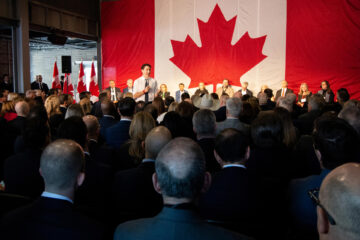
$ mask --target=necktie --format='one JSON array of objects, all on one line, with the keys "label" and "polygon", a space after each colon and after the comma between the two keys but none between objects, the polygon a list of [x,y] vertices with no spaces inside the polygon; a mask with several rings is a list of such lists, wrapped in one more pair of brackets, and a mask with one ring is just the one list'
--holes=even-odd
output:
[{"label": "necktie", "polygon": [[285,95],[285,89],[282,89],[282,95],[280,96],[284,97]]},{"label": "necktie", "polygon": [[112,97],[112,101],[115,101],[115,93],[114,88],[111,89],[112,93],[111,95]]},{"label": "necktie", "polygon": [[39,89],[42,90],[42,85],[39,81]]},{"label": "necktie", "polygon": [[[148,103],[149,97],[149,95],[147,91],[145,94],[145,103]],[[149,84],[149,83],[148,79],[145,79],[145,89]]]}]

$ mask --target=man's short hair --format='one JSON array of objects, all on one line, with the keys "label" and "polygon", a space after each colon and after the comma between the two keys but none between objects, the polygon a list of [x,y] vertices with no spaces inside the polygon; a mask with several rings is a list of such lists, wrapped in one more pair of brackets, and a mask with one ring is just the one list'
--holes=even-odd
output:
[{"label": "man's short hair", "polygon": [[239,117],[240,113],[241,115],[242,107],[242,103],[241,99],[237,98],[229,98],[226,102],[226,109],[228,113],[234,117]]},{"label": "man's short hair", "polygon": [[101,103],[101,109],[104,115],[112,115],[116,110],[115,104],[111,101],[108,99],[104,99]]},{"label": "man's short hair", "polygon": [[190,97],[189,93],[185,92],[182,94],[181,95],[181,101],[184,101],[186,99],[190,98]]},{"label": "man's short hair", "polygon": [[122,99],[118,102],[118,109],[120,113],[122,116],[131,117],[134,115],[136,103],[134,99],[132,98],[126,97]]},{"label": "man's short hair", "polygon": [[105,91],[102,91],[99,95],[99,101],[101,102],[105,100],[106,99],[108,99],[108,92],[104,90]]},{"label": "man's short hair", "polygon": [[231,128],[229,128],[224,130],[216,137],[215,144],[214,148],[216,152],[224,162],[235,162],[239,161],[244,160],[246,155],[247,149],[250,144],[250,141],[248,137],[238,130]]},{"label": "man's short hair", "polygon": [[342,102],[344,103],[345,102],[349,100],[350,98],[350,96],[346,88],[340,88],[339,90],[338,88],[337,95],[337,99]]},{"label": "man's short hair", "polygon": [[315,95],[310,96],[308,105],[311,106],[311,110],[321,110],[325,104],[325,101],[322,95],[318,94],[313,94]]},{"label": "man's short hair", "polygon": [[313,135],[314,143],[315,148],[319,150],[321,154],[321,161],[324,167],[331,170],[345,163],[350,162],[359,162],[359,155],[360,144],[359,137],[357,133],[345,120],[337,118],[325,118],[318,121]]},{"label": "man's short hair", "polygon": [[358,106],[354,104],[345,104],[345,105],[338,115],[339,117],[340,118],[346,120],[358,133],[360,136],[360,106]]},{"label": "man's short hair", "polygon": [[65,104],[68,100],[69,96],[69,94],[62,94],[59,96],[59,100],[61,105]]},{"label": "man's short hair", "polygon": [[278,107],[281,107],[286,109],[290,112],[294,111],[293,110],[293,103],[292,99],[284,97],[280,97],[278,100]]},{"label": "man's short hair", "polygon": [[172,102],[176,102],[175,101],[174,97],[170,96],[167,96],[165,99],[164,104],[165,102],[165,106],[169,107]]},{"label": "man's short hair", "polygon": [[87,131],[90,136],[92,136],[97,135],[100,128],[100,125],[98,120],[95,116],[91,115],[87,115],[83,117],[83,120],[87,128]]},{"label": "man's short hair", "polygon": [[210,110],[206,109],[202,109],[195,112],[195,113],[192,120],[194,131],[195,129],[196,134],[201,135],[211,135],[215,133],[216,123],[216,119],[215,114]]},{"label": "man's short hair", "polygon": [[155,165],[157,177],[162,193],[165,196],[177,198],[184,198],[195,199],[200,193],[204,183],[205,173],[206,169],[205,164],[205,159],[204,154],[199,145],[191,139],[180,137],[171,141],[161,150],[156,159]]},{"label": "man's short hair", "polygon": [[73,104],[68,107],[65,115],[65,119],[76,116],[82,118],[85,114],[83,109],[80,104],[76,103],[77,104]]},{"label": "man's short hair", "polygon": [[143,70],[147,65],[151,70],[151,65],[147,63],[146,63],[141,66],[141,70]]},{"label": "man's short hair", "polygon": [[73,141],[69,140],[60,139],[55,141],[47,146],[41,155],[40,164],[41,173],[45,183],[45,187],[51,187],[58,190],[64,190],[74,188],[79,174],[82,170],[84,166],[84,154],[81,147]]},{"label": "man's short hair", "polygon": [[58,138],[60,138],[69,139],[74,141],[81,145],[83,147],[85,147],[87,143],[87,128],[84,122],[81,117],[76,116],[65,119],[62,123],[61,123],[58,129]]},{"label": "man's short hair", "polygon": [[141,101],[136,102],[135,112],[137,113],[143,111],[144,111],[145,105],[146,105],[145,101],[139,100]]},{"label": "man's short hair", "polygon": [[80,93],[79,96],[80,100],[82,100],[84,98],[90,98],[91,93],[88,91],[84,91]]},{"label": "man's short hair", "polygon": [[267,88],[267,89],[264,90],[264,92],[269,100],[270,99],[273,97],[273,93],[272,89]]},{"label": "man's short hair", "polygon": [[278,146],[282,144],[283,136],[283,128],[281,124],[281,118],[275,114],[274,111],[264,111],[259,113],[258,117],[252,122],[251,129],[251,135],[253,142],[257,147],[264,148],[269,148]]},{"label": "man's short hair", "polygon": [[180,83],[179,86],[181,85],[184,86],[184,83]]},{"label": "man's short hair", "polygon": [[56,88],[51,88],[48,93],[49,96],[53,95],[58,94],[58,89]]},{"label": "man's short hair", "polygon": [[167,128],[163,126],[158,126],[160,127],[153,128],[147,135],[145,139],[145,149],[146,155],[148,158],[155,159],[163,147],[170,141],[172,137],[170,132]]}]

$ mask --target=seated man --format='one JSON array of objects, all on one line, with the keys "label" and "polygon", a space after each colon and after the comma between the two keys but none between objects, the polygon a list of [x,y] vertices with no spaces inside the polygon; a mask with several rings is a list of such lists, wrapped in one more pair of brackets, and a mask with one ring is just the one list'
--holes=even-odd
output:
[{"label": "seated man", "polygon": [[215,161],[214,152],[215,139],[216,119],[215,114],[211,110],[205,109],[201,109],[196,112],[193,116],[192,120],[194,133],[196,134],[197,142],[202,149],[205,155],[206,163],[206,167],[209,172],[213,173],[217,171],[221,170],[220,166],[216,160]]},{"label": "seated man", "polygon": [[209,173],[205,171],[205,159],[200,147],[194,141],[187,138],[176,138],[169,143],[161,150],[156,159],[155,167],[156,171],[153,176],[153,184],[156,191],[162,195],[164,206],[163,210],[153,218],[149,218],[132,221],[119,225],[115,231],[114,240],[127,239],[208,239],[246,239],[245,237],[235,234],[224,229],[209,225],[198,216],[195,211],[194,203],[201,192],[207,190],[211,181],[211,177]]},{"label": "seated man", "polygon": [[72,207],[73,203],[75,189],[83,183],[85,176],[83,172],[84,164],[84,154],[80,145],[70,140],[58,140],[47,146],[41,157],[40,164],[40,171],[45,183],[45,189],[40,198],[30,205],[10,213],[3,219],[1,226],[1,233],[2,239],[99,239],[103,239],[103,231],[101,227],[95,223],[75,212]]},{"label": "seated man", "polygon": [[281,82],[282,88],[277,91],[275,97],[275,101],[277,101],[280,97],[284,97],[288,94],[293,92],[294,91],[288,88],[288,84],[285,80]]},{"label": "seated man", "polygon": [[188,93],[188,91],[184,89],[184,83],[180,83],[179,86],[179,91],[178,89],[175,93],[176,98],[176,102],[180,103],[181,101],[181,95],[184,93]]},{"label": "seated man", "polygon": [[160,151],[171,139],[171,132],[165,127],[161,126],[151,130],[146,137],[145,142],[145,157],[137,168],[133,168],[128,170],[120,171],[115,175],[113,186],[114,213],[117,215],[115,220],[117,224],[123,221],[139,218],[152,217],[159,213],[162,207],[162,198],[154,189],[152,183],[152,176],[155,171],[155,159]]},{"label": "seated man", "polygon": [[316,188],[319,188],[323,180],[331,170],[339,166],[348,162],[359,162],[359,155],[360,143],[359,138],[356,132],[345,120],[339,119],[325,118],[318,121],[315,133],[314,134],[314,148],[322,169],[320,175],[313,175],[305,178],[292,180],[289,187],[290,208],[291,218],[294,231],[303,234],[316,234],[316,209],[307,195],[308,190]]},{"label": "seated man", "polygon": [[123,99],[118,103],[118,111],[121,116],[121,120],[115,124],[111,127],[107,128],[106,133],[105,135],[107,144],[115,148],[120,148],[122,144],[130,138],[129,134],[129,130],[132,118],[135,112],[135,108],[136,104],[134,99],[128,97]]},{"label": "seated man", "polygon": [[217,88],[216,92],[219,97],[220,97],[225,93],[231,98],[232,98],[234,94],[234,90],[232,88],[229,84],[229,80],[228,79],[224,79],[223,81],[223,85],[221,87]]},{"label": "seated man", "polygon": [[250,83],[246,82],[243,82],[241,85],[241,89],[238,91],[241,93],[241,97],[247,95],[249,95],[251,98],[253,95],[252,90],[251,92],[248,88],[248,84]]},{"label": "seated man", "polygon": [[358,187],[360,184],[360,165],[355,163],[347,163],[333,170],[324,180],[320,189],[320,195],[316,197],[316,192],[311,192],[315,195],[311,195],[317,206],[317,225],[320,240],[332,239],[345,240],[351,240],[360,239],[359,223],[360,217],[360,210],[359,206],[360,192]]},{"label": "seated man", "polygon": [[245,164],[250,154],[250,138],[237,130],[230,128],[223,131],[216,137],[214,153],[216,159],[223,169],[216,174],[215,174],[209,191],[202,196],[200,203],[200,208],[202,216],[208,219],[236,223],[241,227],[242,232],[247,231],[246,226],[251,223],[250,219],[253,214],[254,209],[250,185],[249,176]]}]

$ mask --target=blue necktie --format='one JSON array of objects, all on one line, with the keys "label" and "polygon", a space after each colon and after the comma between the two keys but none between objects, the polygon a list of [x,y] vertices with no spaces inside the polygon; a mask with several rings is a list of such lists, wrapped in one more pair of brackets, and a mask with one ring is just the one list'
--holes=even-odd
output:
[{"label": "blue necktie", "polygon": [[[145,94],[145,103],[148,103],[149,97],[149,95],[147,91]],[[148,79],[145,79],[145,89],[149,84],[149,83]]]}]

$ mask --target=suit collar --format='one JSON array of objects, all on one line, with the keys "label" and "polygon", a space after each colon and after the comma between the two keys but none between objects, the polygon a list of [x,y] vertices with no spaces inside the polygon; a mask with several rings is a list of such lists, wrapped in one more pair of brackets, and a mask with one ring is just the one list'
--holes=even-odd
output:
[{"label": "suit collar", "polygon": [[155,217],[157,218],[169,220],[176,222],[181,222],[185,221],[192,222],[202,222],[203,220],[194,210],[184,209],[180,209],[165,207],[163,207],[162,211]]}]

